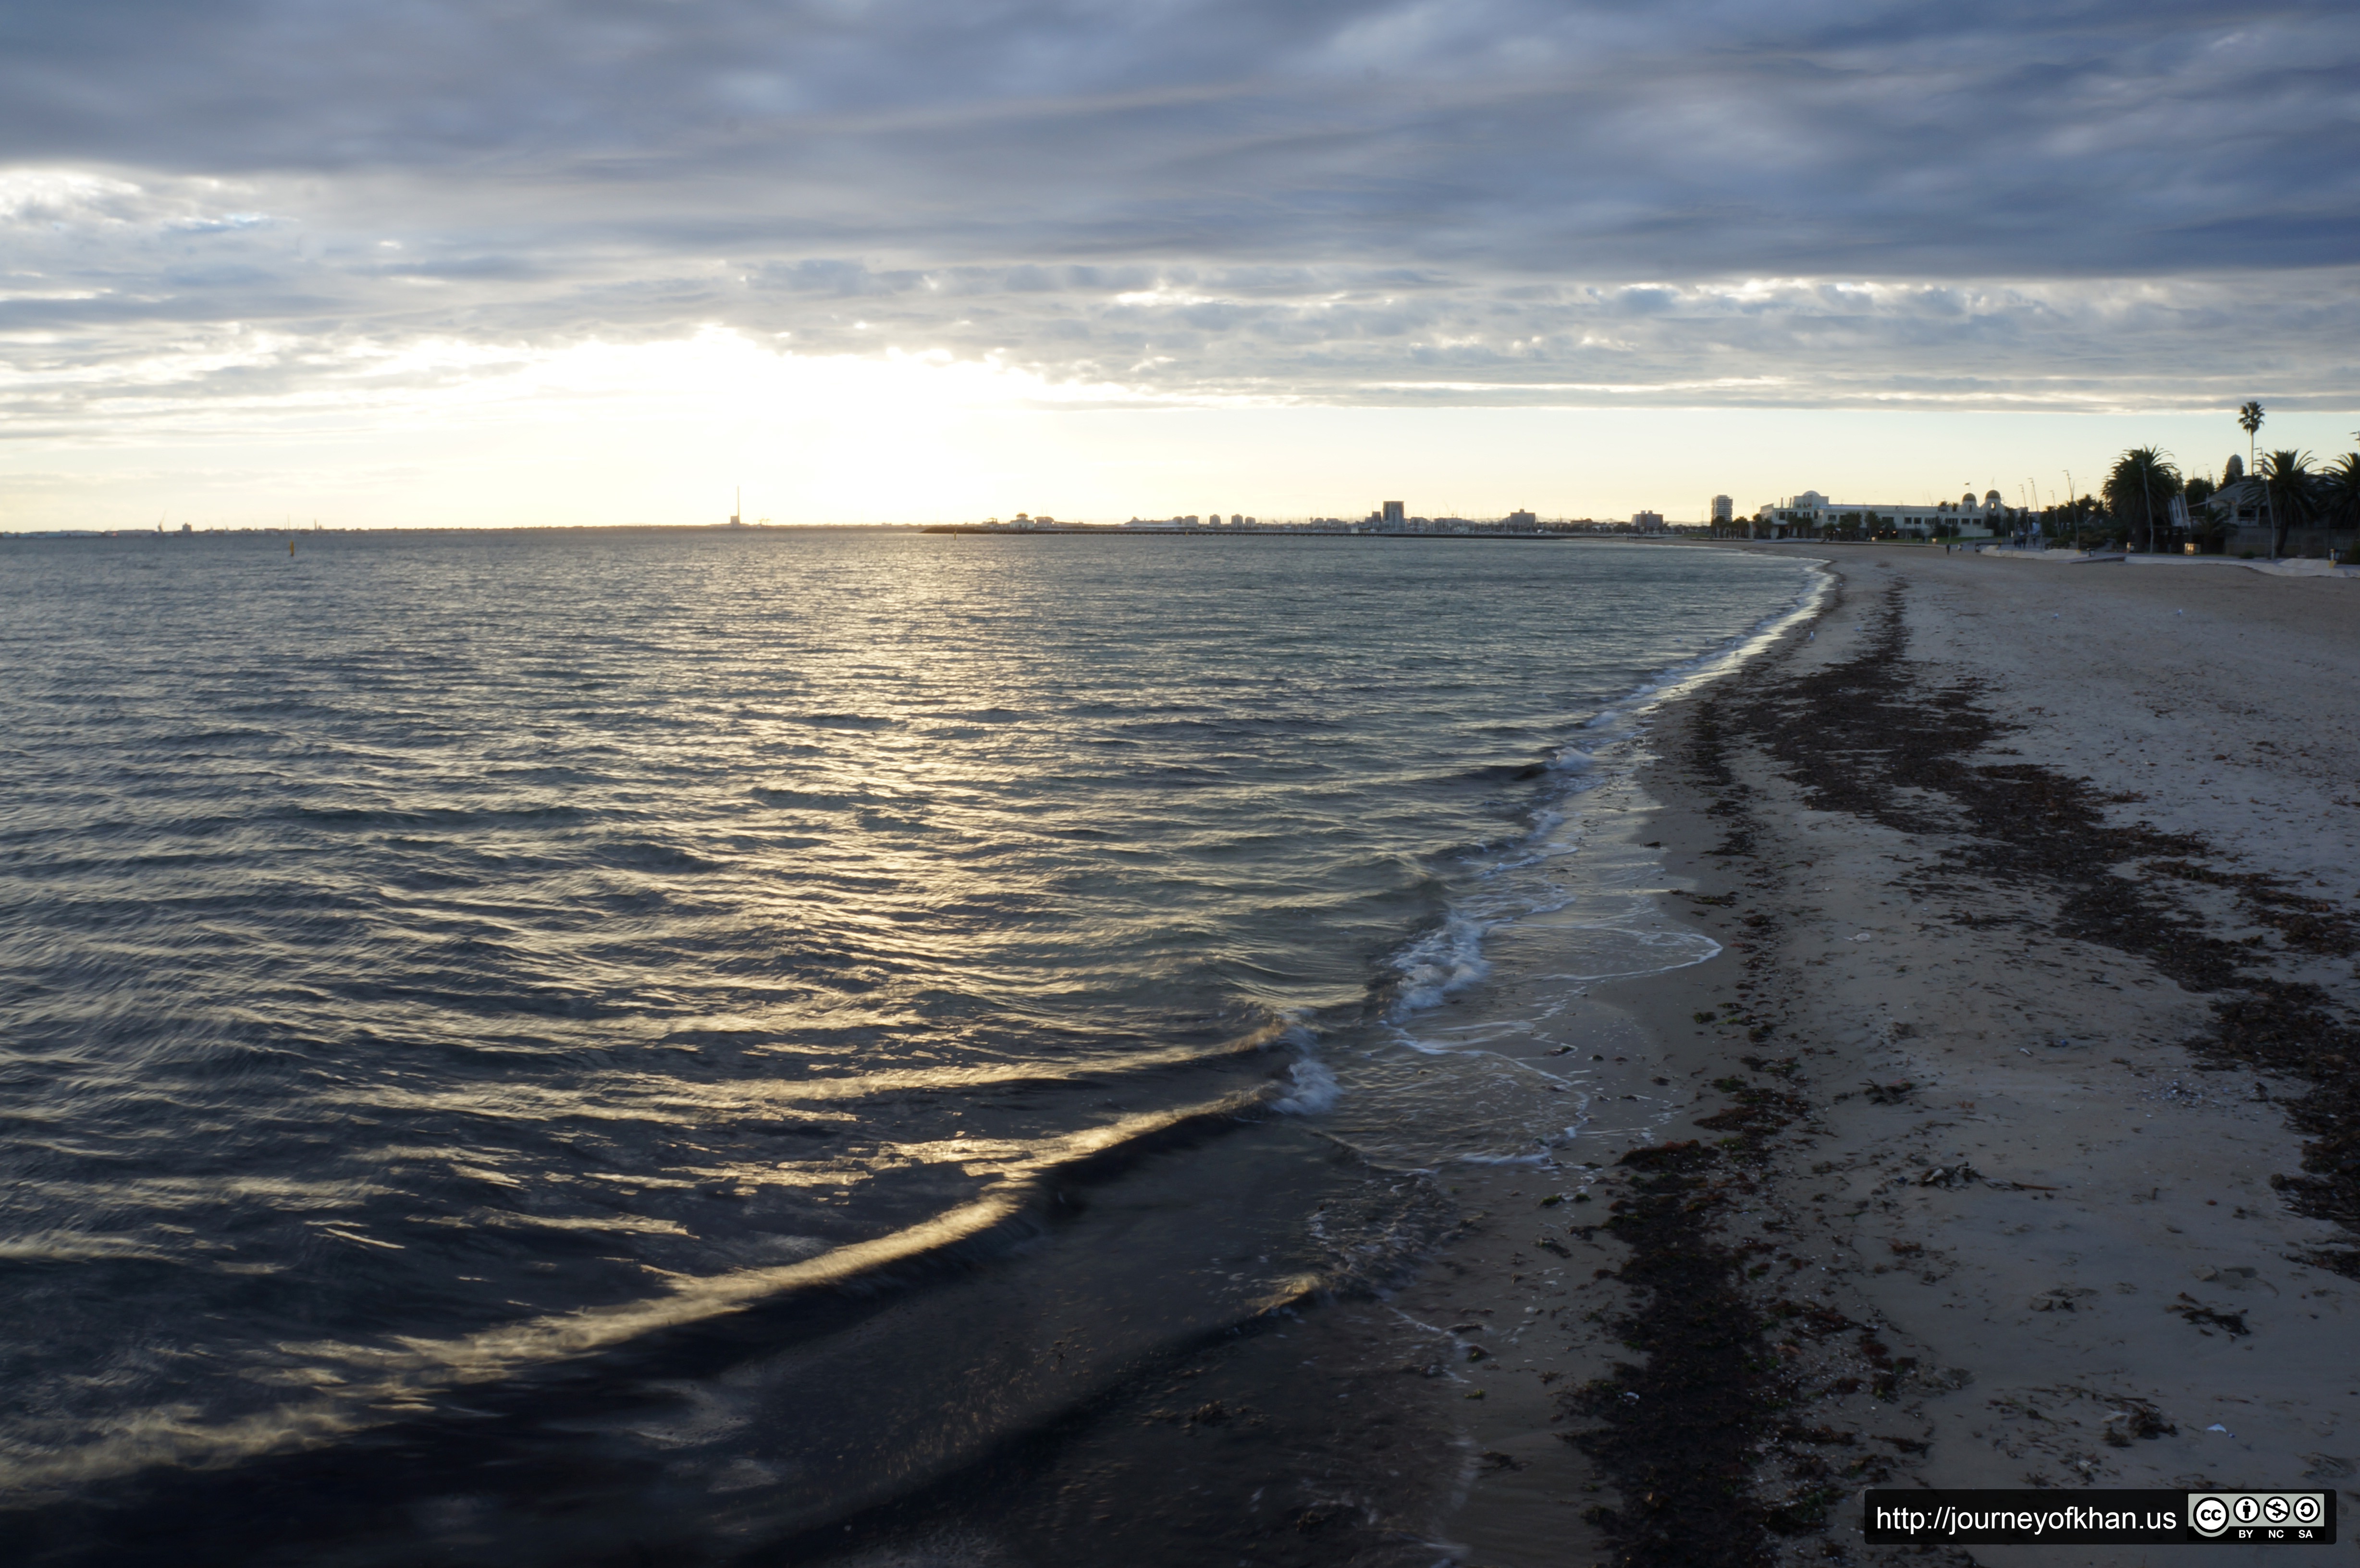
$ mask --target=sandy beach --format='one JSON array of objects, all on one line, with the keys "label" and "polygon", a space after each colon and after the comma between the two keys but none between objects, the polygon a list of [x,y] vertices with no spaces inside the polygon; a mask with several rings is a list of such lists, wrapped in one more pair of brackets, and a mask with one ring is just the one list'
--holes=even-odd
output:
[{"label": "sandy beach", "polygon": [[1663,714],[1639,786],[1660,805],[1636,830],[1663,854],[1667,901],[1724,945],[1720,957],[1670,975],[1567,992],[1590,1009],[1595,1105],[1629,1105],[1627,1127],[1593,1115],[1580,1166],[1469,1176],[1455,1192],[1474,1216],[1456,1247],[1398,1304],[1459,1356],[1466,1483],[1447,1529],[1461,1563],[2145,1563],[2143,1549],[1872,1549],[1859,1536],[1862,1487],[2332,1486],[2360,1505],[2360,1379],[2350,1346],[2360,1294],[2359,1040],[2360,583],[2235,571],[2037,566],[1903,546],[1833,550],[1838,588],[1825,613],[1765,657]]}]

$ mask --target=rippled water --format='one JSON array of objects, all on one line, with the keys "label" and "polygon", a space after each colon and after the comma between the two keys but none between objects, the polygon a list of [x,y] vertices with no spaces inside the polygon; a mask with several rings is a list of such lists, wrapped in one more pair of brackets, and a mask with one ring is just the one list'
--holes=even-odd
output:
[{"label": "rippled water", "polygon": [[[1483,969],[1486,932],[1567,903],[1565,805],[1622,704],[1667,670],[1732,646],[1806,592],[1805,567],[1753,556],[1632,545],[1308,539],[1108,539],[767,533],[298,536],[1,542],[0,1025],[0,1481],[31,1498],[85,1497],[151,1465],[215,1467],[339,1444],[556,1368],[952,1251],[1032,1258],[1032,1290],[1130,1301],[1118,1339],[1133,1349],[1307,1289],[1360,1241],[1301,1221],[1337,1184],[1337,1143],[1382,1170],[1447,1156],[1461,1134],[1507,1155],[1548,1129],[1444,1108],[1419,1138],[1395,1137],[1419,1090],[1371,1054],[1420,1049],[1419,1012]],[[1260,1202],[1205,1194],[1181,1229],[1109,1221],[1086,1250],[1033,1244],[1066,1192],[1164,1149],[1163,1192],[1229,1171]],[[707,1454],[707,1493],[796,1495],[748,1530],[810,1522],[835,1486],[796,1444],[694,1437],[677,1410],[614,1442]],[[1680,961],[1677,931],[1586,927],[1599,969]],[[793,1328],[806,1393],[856,1357],[826,1323]],[[942,1423],[922,1378],[866,1443],[908,1447]],[[1240,1116],[1268,1132],[1192,1166],[1186,1144]],[[1072,1394],[1059,1382],[975,1421],[989,1433]]]}]

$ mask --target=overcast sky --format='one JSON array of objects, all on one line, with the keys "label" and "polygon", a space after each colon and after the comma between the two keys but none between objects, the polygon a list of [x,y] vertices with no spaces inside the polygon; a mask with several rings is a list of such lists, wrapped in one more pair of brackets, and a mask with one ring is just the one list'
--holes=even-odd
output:
[{"label": "overcast sky", "polygon": [[683,486],[750,483],[748,508],[803,518],[1014,511],[1324,510],[1371,505],[1352,484],[1424,485],[1424,503],[1689,514],[1715,489],[1752,504],[1808,485],[1906,500],[2111,452],[2145,430],[2212,468],[2241,439],[2220,411],[2259,397],[2282,440],[2343,451],[2360,399],[2360,9],[2160,0],[1725,4],[998,3],[475,0],[22,0],[0,17],[0,527],[58,526],[71,511],[169,505],[224,521],[325,506],[339,521],[552,521],[519,506],[611,520],[708,520]]}]

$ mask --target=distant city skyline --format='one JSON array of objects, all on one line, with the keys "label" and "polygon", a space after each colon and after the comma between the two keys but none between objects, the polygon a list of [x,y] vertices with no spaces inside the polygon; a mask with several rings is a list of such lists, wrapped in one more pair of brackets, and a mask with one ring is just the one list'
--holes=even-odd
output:
[{"label": "distant city skyline", "polygon": [[1328,513],[1374,491],[1460,512],[1697,516],[1695,497],[1727,493],[1740,512],[1808,484],[1907,499],[2092,473],[2130,444],[2216,471],[2247,398],[2269,408],[2262,444],[2345,452],[2360,405],[2360,168],[2342,130],[2360,17],[2324,4],[2254,12],[2103,0],[2060,14],[1996,7],[1775,6],[1748,0],[1665,9],[1480,0],[1446,8],[1351,0],[1273,9],[1217,0],[1083,12],[1037,0],[979,11],[916,0],[795,8],[717,0],[616,17],[583,0],[249,5],[203,15],[145,0],[104,11],[38,0],[18,9],[0,70],[0,528],[320,517],[344,525],[700,521],[726,514],[731,485],[774,522],[947,520],[1028,507],[1101,520],[1225,502],[1258,516]]}]

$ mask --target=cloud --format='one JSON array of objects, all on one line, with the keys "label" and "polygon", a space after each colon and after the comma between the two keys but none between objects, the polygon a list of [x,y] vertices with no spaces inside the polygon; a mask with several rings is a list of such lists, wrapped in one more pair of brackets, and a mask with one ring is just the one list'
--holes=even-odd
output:
[{"label": "cloud", "polygon": [[104,7],[27,4],[0,25],[0,432],[54,435],[134,387],[142,418],[210,398],[322,396],[354,366],[424,343],[475,343],[495,361],[729,330],[792,354],[935,354],[1159,397],[1375,401],[1668,400],[1867,406],[2180,407],[2259,395],[2329,407],[2355,399],[2353,263],[2360,255],[2360,23],[2347,8],[2089,0],[2059,4],[1601,4],[1024,0],[245,0],[201,8],[130,0]]}]

